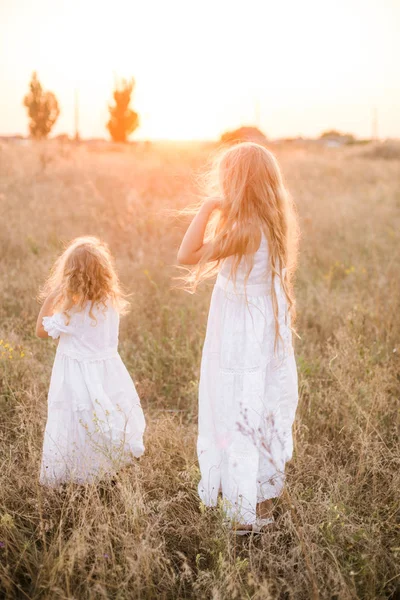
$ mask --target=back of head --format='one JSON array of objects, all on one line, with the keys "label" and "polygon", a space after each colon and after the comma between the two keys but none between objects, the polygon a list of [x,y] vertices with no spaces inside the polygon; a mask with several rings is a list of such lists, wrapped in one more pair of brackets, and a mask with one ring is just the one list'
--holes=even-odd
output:
[{"label": "back of head", "polygon": [[[296,265],[298,234],[297,218],[294,206],[285,186],[279,165],[274,155],[267,148],[255,143],[248,142],[238,144],[222,151],[216,159],[209,177],[213,189],[212,194],[217,193],[222,199],[221,210],[214,218],[209,231],[211,244],[207,254],[198,266],[192,278],[192,282],[195,286],[201,280],[214,274],[218,267],[219,260],[226,256],[233,256],[231,276],[234,280],[240,261],[245,260],[248,264],[248,274],[251,270],[253,258],[260,242],[262,233],[267,238],[269,250],[269,263],[266,267],[272,276],[272,294],[275,301],[274,280],[276,276],[281,280],[290,308],[294,305],[291,282],[291,278]],[[211,257],[217,257],[217,262],[211,267],[207,264]]]},{"label": "back of head", "polygon": [[222,153],[217,160],[217,167],[219,171],[219,181],[223,199],[223,214],[227,220],[237,223],[257,223],[261,224],[273,218],[273,212],[276,205],[283,201],[285,191],[279,166],[273,154],[264,147],[254,143],[249,142],[236,145]]},{"label": "back of head", "polygon": [[120,312],[126,306],[115,269],[112,256],[107,245],[95,237],[86,236],[73,239],[55,264],[42,295],[55,292],[55,309],[67,313],[73,307],[81,311],[89,302],[91,316],[93,306],[102,306],[105,310],[109,300]]},{"label": "back of head", "polygon": [[[257,249],[262,232],[268,240],[272,272],[279,273],[284,267],[289,271],[294,271],[298,235],[296,215],[292,201],[285,187],[279,165],[273,154],[266,148],[255,143],[247,142],[222,150],[216,159],[208,178],[212,195],[218,195],[222,198],[221,210],[214,218],[209,232],[211,244],[209,254],[205,257],[204,264],[213,256],[220,257],[231,255],[238,259],[233,261],[233,271],[243,257],[250,257]],[[197,279],[202,279],[202,264]],[[205,268],[206,274],[211,274],[209,269]]]},{"label": "back of head", "polygon": [[220,235],[225,235],[227,231],[236,231],[231,237],[233,247],[229,249],[233,254],[244,255],[253,252],[252,241],[259,239],[259,232],[264,232],[268,240],[274,266],[280,263],[282,267],[288,267],[288,221],[290,209],[289,197],[285,188],[279,166],[273,154],[264,147],[254,143],[241,143],[224,152],[218,161],[220,187],[223,199],[220,224],[219,225]]}]

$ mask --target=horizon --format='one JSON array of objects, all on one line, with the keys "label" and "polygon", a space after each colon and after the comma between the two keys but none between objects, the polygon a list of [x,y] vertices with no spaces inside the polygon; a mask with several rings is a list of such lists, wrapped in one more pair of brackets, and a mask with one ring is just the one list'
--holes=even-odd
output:
[{"label": "horizon", "polygon": [[[221,138],[144,138],[137,135],[133,134],[123,143],[128,145],[136,142],[140,143],[163,144],[214,144],[219,142]],[[278,137],[266,137],[267,142],[271,143],[282,142],[319,142],[322,138],[322,134],[327,132],[345,137],[353,134],[348,131],[339,131],[334,129],[330,129],[320,133],[313,137],[298,136]],[[114,142],[109,136],[83,137],[81,135],[77,141],[73,135],[69,135],[62,132],[55,134],[51,134],[43,141],[59,141],[60,137],[67,135],[69,143],[102,142],[113,144],[118,142]],[[400,141],[400,137],[394,137],[364,138],[354,135],[354,143],[377,142],[396,142]],[[0,133],[0,139],[6,140],[9,139],[38,142],[27,133],[25,134],[16,133],[6,134]],[[244,129],[253,125],[243,125]]]},{"label": "horizon", "polygon": [[[166,6],[156,0],[134,6],[125,0],[105,1],[99,5],[90,0],[82,6],[75,0],[69,3],[40,0],[33,6],[26,0],[3,0],[0,9],[0,46],[2,55],[13,58],[0,64],[0,74],[5,107],[0,115],[0,136],[28,135],[28,117],[22,104],[33,70],[37,72],[44,89],[54,92],[59,102],[61,113],[50,137],[61,134],[74,135],[74,90],[79,92],[80,132],[82,139],[107,138],[106,124],[116,76],[136,79],[131,105],[139,114],[141,124],[129,139],[160,141],[215,141],[223,132],[246,125],[259,127],[269,139],[318,137],[323,131],[334,129],[361,138],[373,138],[374,110],[378,115],[377,132],[380,139],[400,137],[400,116],[396,107],[400,102],[400,78],[397,61],[400,51],[400,42],[396,26],[400,19],[400,3],[394,0],[379,4],[372,0],[340,0],[334,5],[321,6],[318,0],[305,0],[301,6],[290,0],[284,0],[278,6],[258,0],[250,0],[245,11],[225,0],[186,3],[181,0],[174,0]],[[120,14],[127,16],[121,23]]]}]

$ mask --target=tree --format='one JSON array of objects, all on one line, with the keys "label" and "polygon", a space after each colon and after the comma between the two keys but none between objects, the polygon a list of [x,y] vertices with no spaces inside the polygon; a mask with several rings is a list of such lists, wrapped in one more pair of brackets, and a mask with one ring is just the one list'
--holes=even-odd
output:
[{"label": "tree", "polygon": [[54,125],[60,113],[58,102],[54,94],[43,90],[42,86],[38,79],[36,72],[33,72],[30,84],[30,92],[25,96],[23,104],[27,108],[30,121],[29,126],[30,133],[33,138],[38,139],[46,138]]},{"label": "tree", "polygon": [[139,119],[138,114],[129,107],[132,93],[135,83],[133,77],[130,81],[122,80],[116,87],[113,94],[115,105],[109,106],[110,118],[107,124],[107,128],[114,142],[126,142],[128,136],[139,126]]},{"label": "tree", "polygon": [[320,135],[320,139],[327,141],[335,141],[339,143],[346,144],[352,144],[355,142],[355,138],[353,134],[345,133],[340,132],[336,130],[329,130],[324,132]]},{"label": "tree", "polygon": [[225,132],[221,137],[221,141],[223,144],[232,145],[237,143],[246,142],[254,142],[263,145],[267,145],[267,138],[264,133],[255,127],[249,126],[244,126],[232,131]]}]

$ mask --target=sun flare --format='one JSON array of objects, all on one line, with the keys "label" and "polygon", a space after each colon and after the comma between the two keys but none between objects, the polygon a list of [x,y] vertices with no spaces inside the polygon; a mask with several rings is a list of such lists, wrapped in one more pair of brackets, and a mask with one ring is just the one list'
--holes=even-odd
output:
[{"label": "sun flare", "polygon": [[3,0],[0,10],[0,44],[3,56],[13,57],[0,66],[7,103],[0,117],[0,132],[9,133],[26,130],[26,116],[21,103],[32,71],[36,70],[45,87],[54,91],[60,101],[62,113],[54,131],[73,133],[75,90],[78,90],[81,134],[85,136],[106,136],[107,107],[116,77],[135,77],[136,83],[132,104],[139,113],[141,125],[135,137],[176,139],[217,138],[224,130],[246,124],[257,124],[271,136],[317,135],[323,129],[334,127],[368,137],[371,131],[371,110],[377,106],[381,136],[400,136],[400,113],[395,109],[400,100],[400,86],[397,61],[400,45],[396,24],[400,18],[400,4],[394,0],[384,3],[340,0],[333,5],[316,0],[272,2],[251,0],[245,5],[227,0],[196,2],[176,0],[166,3],[155,0],[138,3],[126,0],[55,3],[50,0],[39,0],[34,4],[19,0]]}]

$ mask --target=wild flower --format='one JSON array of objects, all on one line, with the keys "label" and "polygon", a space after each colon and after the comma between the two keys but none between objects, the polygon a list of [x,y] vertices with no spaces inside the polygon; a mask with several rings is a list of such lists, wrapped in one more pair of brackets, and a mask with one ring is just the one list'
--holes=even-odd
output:
[{"label": "wild flower", "polygon": [[22,359],[25,355],[23,348],[19,344],[15,349],[9,342],[5,342],[2,338],[0,341],[0,358],[7,360],[12,360],[16,356]]},{"label": "wild flower", "polygon": [[0,525],[4,527],[6,527],[10,529],[14,527],[15,525],[13,517],[8,513],[4,513],[0,518]]}]

